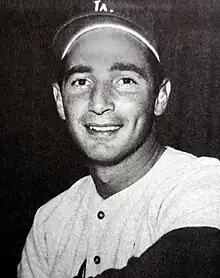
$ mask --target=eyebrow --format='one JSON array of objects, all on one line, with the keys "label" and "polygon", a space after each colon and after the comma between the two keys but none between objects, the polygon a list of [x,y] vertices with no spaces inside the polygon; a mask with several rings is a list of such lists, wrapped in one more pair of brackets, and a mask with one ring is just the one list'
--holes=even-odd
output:
[{"label": "eyebrow", "polygon": [[76,73],[90,73],[92,72],[92,68],[90,66],[79,65],[71,67],[68,71],[64,73],[64,77],[63,77],[65,82],[67,81],[70,76]]},{"label": "eyebrow", "polygon": [[149,74],[146,71],[146,69],[142,68],[131,63],[125,63],[127,64],[121,63],[115,63],[115,65],[114,63],[112,67],[111,65],[110,71],[116,71],[114,70],[125,71],[132,71],[137,73],[143,77],[145,77]]},{"label": "eyebrow", "polygon": [[[135,65],[136,64],[128,63],[119,63],[117,62],[112,65],[110,69],[111,73],[113,71],[131,71],[135,72],[141,76],[145,78],[146,78],[148,74],[145,69]],[[64,74],[63,78],[65,82],[67,81],[70,76],[76,73],[91,73],[93,72],[92,67],[83,65],[80,64],[72,67],[66,72]]]}]

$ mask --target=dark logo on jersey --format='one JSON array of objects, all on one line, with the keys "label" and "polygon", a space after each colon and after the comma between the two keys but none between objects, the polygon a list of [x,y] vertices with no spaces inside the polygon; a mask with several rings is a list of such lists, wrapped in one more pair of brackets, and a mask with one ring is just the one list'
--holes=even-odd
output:
[{"label": "dark logo on jersey", "polygon": [[74,278],[85,278],[86,268],[86,259],[85,259],[81,266],[77,275],[77,276],[72,277]]}]

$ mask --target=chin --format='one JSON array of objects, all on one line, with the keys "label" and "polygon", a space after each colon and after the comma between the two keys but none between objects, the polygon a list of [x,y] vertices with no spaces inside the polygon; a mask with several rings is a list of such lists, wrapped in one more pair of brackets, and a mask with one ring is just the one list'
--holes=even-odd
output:
[{"label": "chin", "polygon": [[135,154],[136,148],[131,148],[130,150],[123,148],[119,150],[115,150],[112,148],[113,149],[104,150],[100,151],[102,150],[93,149],[93,151],[85,152],[85,153],[89,160],[91,164],[103,166],[111,166],[116,165],[120,163],[126,159],[126,158],[131,157],[134,152]]},{"label": "chin", "polygon": [[117,151],[112,148],[107,150],[105,149],[90,148],[90,150],[82,150],[89,160],[91,164],[111,166],[116,164],[120,163],[123,159],[122,153],[119,151]]}]

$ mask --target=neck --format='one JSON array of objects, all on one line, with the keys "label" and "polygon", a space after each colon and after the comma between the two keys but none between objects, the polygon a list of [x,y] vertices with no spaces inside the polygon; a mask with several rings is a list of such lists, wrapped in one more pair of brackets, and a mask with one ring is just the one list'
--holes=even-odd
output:
[{"label": "neck", "polygon": [[133,154],[122,161],[116,165],[106,166],[95,164],[90,164],[90,172],[95,183],[97,191],[102,198],[105,199],[118,192],[126,188],[144,176],[153,166],[159,158],[165,149],[157,142],[156,138],[155,133],[152,133],[147,139]]}]

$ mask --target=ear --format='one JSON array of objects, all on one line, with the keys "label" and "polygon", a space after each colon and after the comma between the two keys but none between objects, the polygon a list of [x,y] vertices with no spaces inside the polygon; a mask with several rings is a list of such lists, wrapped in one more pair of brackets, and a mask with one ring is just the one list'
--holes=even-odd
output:
[{"label": "ear", "polygon": [[157,116],[159,116],[163,114],[167,106],[168,100],[169,100],[169,96],[171,91],[171,83],[169,79],[167,78],[166,77],[163,81],[161,87],[160,85],[160,90],[157,97],[155,102],[154,113]]},{"label": "ear", "polygon": [[57,83],[53,83],[52,88],[53,86],[53,93],[54,97],[58,112],[61,118],[61,119],[65,120],[65,115],[64,110],[62,97],[59,85]]}]

